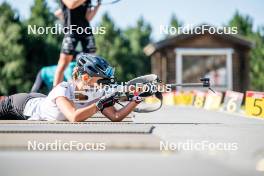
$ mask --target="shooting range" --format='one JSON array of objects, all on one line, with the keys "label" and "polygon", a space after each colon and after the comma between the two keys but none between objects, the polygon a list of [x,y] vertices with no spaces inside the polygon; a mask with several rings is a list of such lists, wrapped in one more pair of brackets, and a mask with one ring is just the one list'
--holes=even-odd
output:
[{"label": "shooting range", "polygon": [[0,0],[0,176],[26,176],[67,175],[152,176],[212,176],[256,176],[264,174],[264,19],[264,3],[260,0],[245,1],[189,0],[184,1],[176,0],[152,1],[108,0]]}]

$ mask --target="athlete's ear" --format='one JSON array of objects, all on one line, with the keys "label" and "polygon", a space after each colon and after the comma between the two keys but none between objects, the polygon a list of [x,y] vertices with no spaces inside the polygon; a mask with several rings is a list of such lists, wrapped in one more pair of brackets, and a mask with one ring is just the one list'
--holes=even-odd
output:
[{"label": "athlete's ear", "polygon": [[81,76],[82,81],[88,81],[90,77],[89,76],[87,73],[82,75]]}]

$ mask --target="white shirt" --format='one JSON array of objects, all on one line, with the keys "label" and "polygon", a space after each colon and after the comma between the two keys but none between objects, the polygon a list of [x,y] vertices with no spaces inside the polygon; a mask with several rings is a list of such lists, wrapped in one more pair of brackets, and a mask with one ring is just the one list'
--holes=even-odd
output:
[{"label": "white shirt", "polygon": [[49,93],[47,97],[35,98],[30,99],[26,104],[23,114],[26,116],[30,116],[31,117],[27,120],[55,120],[60,121],[67,120],[63,113],[60,110],[57,105],[55,101],[57,97],[65,97],[73,101],[75,106],[77,109],[88,106],[88,105],[97,100],[104,95],[104,91],[103,90],[93,91],[87,92],[88,97],[88,101],[83,103],[81,103],[74,101],[74,97],[75,85],[71,82],[63,82],[58,85]]}]

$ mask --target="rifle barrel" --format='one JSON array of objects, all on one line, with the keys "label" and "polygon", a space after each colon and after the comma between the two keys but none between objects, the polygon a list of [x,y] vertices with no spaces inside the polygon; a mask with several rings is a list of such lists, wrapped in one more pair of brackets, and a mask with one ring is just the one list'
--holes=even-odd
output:
[{"label": "rifle barrel", "polygon": [[204,87],[204,84],[202,83],[184,83],[180,84],[167,84],[172,86],[170,87]]}]

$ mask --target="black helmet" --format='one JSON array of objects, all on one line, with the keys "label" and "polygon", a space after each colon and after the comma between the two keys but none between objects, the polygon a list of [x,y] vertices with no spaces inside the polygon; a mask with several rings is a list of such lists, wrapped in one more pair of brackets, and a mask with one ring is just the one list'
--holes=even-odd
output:
[{"label": "black helmet", "polygon": [[80,74],[85,74],[86,72],[89,76],[93,77],[112,78],[114,77],[114,68],[110,66],[108,62],[104,59],[103,58],[98,56],[85,53],[81,53],[76,56],[77,65],[78,69]]}]

